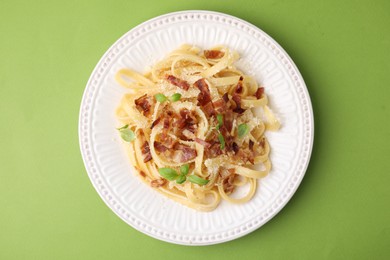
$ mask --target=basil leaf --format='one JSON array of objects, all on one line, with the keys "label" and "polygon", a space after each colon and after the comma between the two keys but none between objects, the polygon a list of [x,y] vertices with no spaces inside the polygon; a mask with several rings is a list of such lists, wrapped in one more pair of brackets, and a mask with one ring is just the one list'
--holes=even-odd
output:
[{"label": "basil leaf", "polygon": [[189,164],[184,164],[186,165],[182,165],[180,168],[180,171],[181,175],[187,175],[189,172]]},{"label": "basil leaf", "polygon": [[178,175],[180,176],[176,179],[176,183],[181,184],[185,182],[186,180],[186,176],[184,175]]},{"label": "basil leaf", "polygon": [[249,130],[249,128],[247,124],[243,123],[244,124],[240,124],[238,127],[238,137],[241,138],[248,134]]},{"label": "basil leaf", "polygon": [[209,181],[210,180],[207,180],[197,176],[198,175],[190,175],[188,178],[189,181],[196,184],[202,185],[206,185]]},{"label": "basil leaf", "polygon": [[172,102],[176,102],[176,101],[180,100],[181,96],[181,94],[180,93],[176,93],[172,95],[171,98],[170,98]]},{"label": "basil leaf", "polygon": [[223,123],[223,115],[222,114],[218,114],[217,117],[218,124],[216,128],[217,130],[221,129],[219,128],[222,127]]},{"label": "basil leaf", "polygon": [[155,94],[154,96],[157,101],[161,103],[165,102],[167,98],[164,94],[158,93],[159,94]]},{"label": "basil leaf", "polygon": [[135,138],[135,134],[131,129],[125,128],[127,129],[123,129],[119,130],[121,135],[121,137],[124,141],[129,142],[133,141]]},{"label": "basil leaf", "polygon": [[225,140],[222,134],[220,133],[219,132],[218,137],[220,144],[220,148],[222,151],[225,147]]},{"label": "basil leaf", "polygon": [[174,180],[179,176],[175,170],[170,168],[159,168],[158,171],[161,176],[166,179],[172,181]]}]

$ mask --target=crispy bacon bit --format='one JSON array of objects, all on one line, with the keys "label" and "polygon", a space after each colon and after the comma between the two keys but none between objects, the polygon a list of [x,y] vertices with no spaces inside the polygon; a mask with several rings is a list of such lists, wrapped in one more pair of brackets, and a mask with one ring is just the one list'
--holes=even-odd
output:
[{"label": "crispy bacon bit", "polygon": [[209,149],[205,150],[205,154],[206,158],[214,158],[222,154],[222,150],[220,148],[220,143],[218,142],[214,142],[210,147]]},{"label": "crispy bacon bit", "polygon": [[204,55],[206,58],[207,59],[217,59],[222,58],[225,54],[225,53],[219,50],[204,50]]},{"label": "crispy bacon bit", "polygon": [[240,80],[237,84],[235,88],[234,93],[239,94],[241,94],[243,90],[242,81],[240,77]]},{"label": "crispy bacon bit", "polygon": [[166,114],[171,117],[172,116],[174,115],[173,111],[169,110],[165,112],[167,113]]},{"label": "crispy bacon bit", "polygon": [[189,111],[188,109],[184,108],[179,111],[180,117],[178,117],[174,123],[174,126],[178,128],[178,130],[186,129],[192,133],[194,134],[197,128],[198,119],[195,116],[193,111]]},{"label": "crispy bacon bit", "polygon": [[225,142],[226,151],[232,151],[232,144],[234,140],[234,139],[230,134],[230,132],[226,129],[227,128],[223,125],[219,130],[222,135],[223,135]]},{"label": "crispy bacon bit", "polygon": [[235,142],[233,142],[232,147],[233,150],[236,155],[239,150],[239,147],[237,143]]},{"label": "crispy bacon bit", "polygon": [[[196,150],[185,145],[178,143],[176,143],[173,148],[178,156],[178,159],[176,159],[180,162],[186,162],[193,159],[197,156],[197,154]],[[177,153],[178,152],[180,153]]]},{"label": "crispy bacon bit", "polygon": [[162,143],[156,141],[155,140],[154,145],[155,150],[161,153],[162,152],[164,152],[169,149],[169,148],[162,144]]},{"label": "crispy bacon bit", "polygon": [[194,141],[204,146],[206,149],[211,147],[211,144],[210,143],[199,138],[195,138]]},{"label": "crispy bacon bit", "polygon": [[156,127],[157,123],[158,125],[161,119],[161,117],[160,117],[156,119],[152,124],[150,128],[151,129],[155,128],[154,127],[155,125]]},{"label": "crispy bacon bit", "polygon": [[222,97],[223,100],[227,103],[228,103],[229,99],[228,93],[225,93]]},{"label": "crispy bacon bit", "polygon": [[231,194],[234,190],[235,185],[234,184],[235,177],[237,176],[234,169],[230,169],[228,170],[224,168],[221,168],[221,169],[219,172],[220,177],[222,186],[226,194]]},{"label": "crispy bacon bit", "polygon": [[249,140],[249,146],[248,146],[251,151],[253,151],[254,143],[252,140]]},{"label": "crispy bacon bit", "polygon": [[193,112],[194,111],[189,111],[189,110],[185,108],[181,110],[180,111],[180,116],[186,120],[186,122],[188,122],[197,123],[198,121],[196,117]]},{"label": "crispy bacon bit", "polygon": [[163,126],[164,129],[168,129],[169,127],[170,121],[168,117],[164,119]]},{"label": "crispy bacon bit", "polygon": [[232,110],[227,110],[224,116],[224,125],[228,132],[231,132],[233,125],[234,114],[233,114]]},{"label": "crispy bacon bit", "polygon": [[233,110],[233,112],[235,112],[239,114],[241,114],[246,110],[241,108],[241,99],[240,95],[236,94],[234,94],[232,98],[236,105],[236,106]]},{"label": "crispy bacon bit", "polygon": [[156,179],[151,181],[150,185],[152,186],[150,187],[157,188],[158,188],[166,184],[167,182],[167,180],[160,178],[161,179]]},{"label": "crispy bacon bit", "polygon": [[184,80],[182,80],[172,75],[167,75],[166,78],[170,83],[187,91],[188,90],[190,86],[188,82]]},{"label": "crispy bacon bit", "polygon": [[237,174],[232,174],[222,182],[225,193],[229,195],[230,194],[233,192],[235,187],[234,182],[236,175]]},{"label": "crispy bacon bit", "polygon": [[221,113],[225,111],[226,111],[227,108],[226,103],[224,100],[225,99],[220,99],[214,102],[213,103],[214,109],[217,111],[215,112]]},{"label": "crispy bacon bit", "polygon": [[216,112],[213,106],[213,104],[211,101],[209,102],[205,105],[203,106],[203,110],[206,114],[209,117],[213,116],[217,113]]},{"label": "crispy bacon bit", "polygon": [[186,125],[186,120],[183,118],[182,118],[178,119],[178,120],[174,122],[174,126],[178,128],[179,129],[183,129]]},{"label": "crispy bacon bit", "polygon": [[146,140],[143,145],[141,147],[141,151],[144,156],[144,163],[145,163],[151,160],[152,158],[152,154],[151,156],[149,144]]},{"label": "crispy bacon bit", "polygon": [[135,100],[135,102],[136,108],[146,116],[149,112],[151,108],[151,98],[146,94]]},{"label": "crispy bacon bit", "polygon": [[146,176],[145,172],[141,171],[139,173],[144,179]]},{"label": "crispy bacon bit", "polygon": [[181,162],[186,162],[193,159],[197,156],[196,150],[191,148],[185,148],[183,151],[183,155],[181,159]]},{"label": "crispy bacon bit", "polygon": [[262,96],[264,92],[264,88],[263,87],[259,87],[255,93],[256,94],[254,94],[257,99],[260,99]]},{"label": "crispy bacon bit", "polygon": [[211,97],[209,88],[204,78],[202,78],[195,82],[194,84],[200,91],[200,92],[197,99],[200,105],[203,106],[209,102],[211,101]]},{"label": "crispy bacon bit", "polygon": [[260,147],[264,149],[265,147],[265,140],[263,137],[260,141],[259,146],[260,144]]},{"label": "crispy bacon bit", "polygon": [[240,149],[236,155],[234,156],[237,156],[239,160],[244,161],[242,162],[247,163],[249,161],[253,166],[254,162],[254,152],[249,150],[250,149]]}]

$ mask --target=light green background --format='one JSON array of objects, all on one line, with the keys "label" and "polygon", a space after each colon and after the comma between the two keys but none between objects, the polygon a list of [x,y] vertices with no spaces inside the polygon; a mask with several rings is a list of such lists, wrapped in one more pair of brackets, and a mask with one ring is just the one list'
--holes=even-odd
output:
[{"label": "light green background", "polygon": [[[0,259],[162,259],[257,259],[390,259],[390,59],[390,1],[286,1],[256,0],[224,1],[220,0],[122,1],[22,1],[0,0],[0,9]],[[189,247],[170,244],[149,237],[133,229],[117,217],[102,201],[92,186],[85,171],[79,150],[77,129],[79,107],[83,91],[90,74],[103,53],[123,34],[140,23],[157,15],[185,9],[206,9],[228,13],[249,21],[262,29],[282,45],[296,63],[306,82],[313,102],[315,121],[315,141],[311,162],[305,177],[294,197],[278,215],[260,229],[244,237],[228,243],[203,247]]]}]

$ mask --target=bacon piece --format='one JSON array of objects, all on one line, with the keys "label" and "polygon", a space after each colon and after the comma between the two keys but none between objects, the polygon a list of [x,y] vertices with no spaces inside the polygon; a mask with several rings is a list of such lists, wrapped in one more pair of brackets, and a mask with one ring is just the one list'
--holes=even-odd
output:
[{"label": "bacon piece", "polygon": [[234,182],[236,175],[234,169],[230,169],[228,170],[224,168],[222,168],[219,172],[220,177],[222,186],[226,194],[231,194],[234,190],[234,186],[235,188]]},{"label": "bacon piece", "polygon": [[168,129],[170,124],[170,121],[168,117],[164,119],[163,126],[164,129]]},{"label": "bacon piece", "polygon": [[182,118],[178,119],[178,120],[174,122],[174,127],[177,127],[179,129],[183,129],[186,125],[186,120],[183,118]]},{"label": "bacon piece", "polygon": [[239,94],[241,94],[243,90],[242,82],[241,78],[243,77],[241,77],[239,82],[237,84],[235,88],[234,93]]},{"label": "bacon piece", "polygon": [[176,143],[173,148],[176,152],[179,151],[180,151],[179,162],[186,162],[193,159],[197,156],[197,154],[196,150],[185,145],[178,143]]},{"label": "bacon piece", "polygon": [[142,176],[144,179],[146,177],[146,173],[141,170],[139,173],[141,177]]},{"label": "bacon piece", "polygon": [[233,112],[235,112],[239,114],[243,114],[241,113],[245,112],[245,109],[242,109],[241,106],[241,96],[237,94],[234,94],[232,98],[236,105],[236,106],[233,110]]},{"label": "bacon piece", "polygon": [[239,150],[239,147],[237,143],[235,142],[232,143],[232,148],[235,154],[237,154]]},{"label": "bacon piece", "polygon": [[161,119],[161,117],[158,118],[154,121],[153,122],[150,128],[151,129],[153,129],[155,125],[156,127],[157,123],[158,125]]},{"label": "bacon piece", "polygon": [[234,114],[233,114],[232,110],[227,110],[225,114],[224,115],[224,125],[228,132],[231,132],[233,125]]},{"label": "bacon piece", "polygon": [[253,152],[248,149],[240,149],[236,155],[238,159],[239,160],[244,161],[242,162],[247,163],[249,161],[253,166],[254,162],[254,152]]},{"label": "bacon piece", "polygon": [[217,59],[222,58],[225,54],[225,53],[219,50],[204,50],[204,55],[206,58],[207,59]]},{"label": "bacon piece", "polygon": [[216,112],[221,113],[222,113],[227,110],[226,101],[224,99],[220,99],[214,102],[213,103],[214,108]]},{"label": "bacon piece", "polygon": [[185,130],[187,130],[193,133],[194,135],[197,128],[197,124],[195,124],[189,123],[188,125],[187,123]]},{"label": "bacon piece", "polygon": [[141,112],[143,112],[143,116],[144,114],[146,116],[149,112],[151,108],[151,97],[147,96],[147,94],[145,94],[134,101],[137,109]]},{"label": "bacon piece", "polygon": [[219,130],[222,135],[223,135],[225,142],[225,147],[226,151],[232,151],[232,144],[234,140],[234,139],[230,134],[230,132],[226,129],[227,128],[223,125]]},{"label": "bacon piece", "polygon": [[190,139],[194,139],[189,137],[189,135],[192,136],[196,132],[198,120],[195,115],[193,111],[189,111],[188,109],[184,108],[179,111],[180,117],[175,121],[174,126],[177,127],[177,130],[182,130],[184,129],[184,131],[180,131],[181,132],[176,134],[181,135],[183,136],[183,132],[187,130],[191,133],[184,134],[184,139],[185,138]]},{"label": "bacon piece", "polygon": [[197,123],[198,121],[196,117],[193,112],[194,111],[189,111],[188,109],[184,108],[181,110],[180,111],[180,116],[186,120],[186,122],[191,123]]},{"label": "bacon piece", "polygon": [[236,175],[237,174],[231,174],[230,176],[223,181],[223,186],[225,193],[229,195],[230,194],[234,191],[235,185],[234,187],[234,182]]},{"label": "bacon piece", "polygon": [[152,158],[152,154],[151,156],[149,144],[146,140],[141,147],[141,151],[144,156],[144,163],[145,163],[151,160]]},{"label": "bacon piece", "polygon": [[203,110],[206,114],[209,117],[213,116],[217,113],[216,112],[213,106],[213,104],[211,101],[209,102],[203,106]]},{"label": "bacon piece", "polygon": [[209,102],[211,101],[211,97],[209,88],[204,78],[202,78],[195,82],[194,84],[200,91],[200,92],[197,99],[200,105],[203,106]]},{"label": "bacon piece", "polygon": [[194,141],[204,146],[206,149],[211,147],[211,144],[210,143],[199,138],[195,138]]},{"label": "bacon piece", "polygon": [[161,153],[162,152],[164,152],[169,149],[169,148],[164,145],[160,142],[155,141],[154,144],[154,146],[155,150]]},{"label": "bacon piece", "polygon": [[197,156],[197,153],[195,149],[190,148],[186,148],[181,151],[183,151],[183,155],[181,159],[181,162],[186,162],[193,159]]},{"label": "bacon piece", "polygon": [[228,93],[225,93],[222,97],[223,100],[227,103],[228,103],[229,99]]},{"label": "bacon piece", "polygon": [[262,96],[264,92],[264,88],[263,87],[259,87],[255,93],[256,94],[254,94],[257,99],[260,99]]},{"label": "bacon piece", "polygon": [[182,80],[172,75],[167,75],[166,78],[170,83],[174,85],[187,91],[188,90],[190,86],[188,82],[184,80]]},{"label": "bacon piece", "polygon": [[150,187],[157,188],[158,188],[166,184],[167,182],[167,180],[160,178],[161,179],[156,179],[151,181],[150,185],[152,186]]},{"label": "bacon piece", "polygon": [[249,140],[249,146],[248,146],[251,151],[253,152],[254,142],[251,140]]},{"label": "bacon piece", "polygon": [[260,147],[264,149],[265,147],[265,138],[262,138],[259,143]]},{"label": "bacon piece", "polygon": [[220,143],[218,142],[213,142],[215,143],[211,144],[210,148],[206,150],[205,149],[205,154],[206,158],[214,158],[222,154],[222,150],[220,148]]}]

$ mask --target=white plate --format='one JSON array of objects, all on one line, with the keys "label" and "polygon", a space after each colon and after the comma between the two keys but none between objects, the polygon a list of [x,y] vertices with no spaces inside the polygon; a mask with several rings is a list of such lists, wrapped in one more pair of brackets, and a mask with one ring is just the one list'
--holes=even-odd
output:
[{"label": "white plate", "polygon": [[[81,105],[79,123],[79,137],[82,156],[91,182],[105,203],[123,220],[136,229],[152,237],[172,243],[188,245],[206,245],[219,243],[235,239],[255,230],[263,225],[282,209],[295,192],[303,177],[309,161],[313,142],[314,126],[311,102],[304,82],[298,70],[286,52],[268,35],[256,27],[242,20],[225,14],[207,11],[185,11],[163,15],[145,22],[131,30],[118,40],[105,54],[95,68],[86,86]],[[265,88],[270,100],[270,105],[280,119],[282,124],[280,131],[267,134],[271,147],[271,160],[274,168],[266,178],[259,180],[259,189],[251,201],[242,205],[235,205],[224,202],[213,212],[197,212],[168,199],[143,183],[132,170],[121,140],[115,128],[118,126],[114,113],[125,90],[115,82],[114,75],[121,68],[126,67],[143,72],[152,64],[183,43],[189,43],[204,48],[222,44],[238,51],[241,57],[237,64],[240,69],[256,78]]]}]

